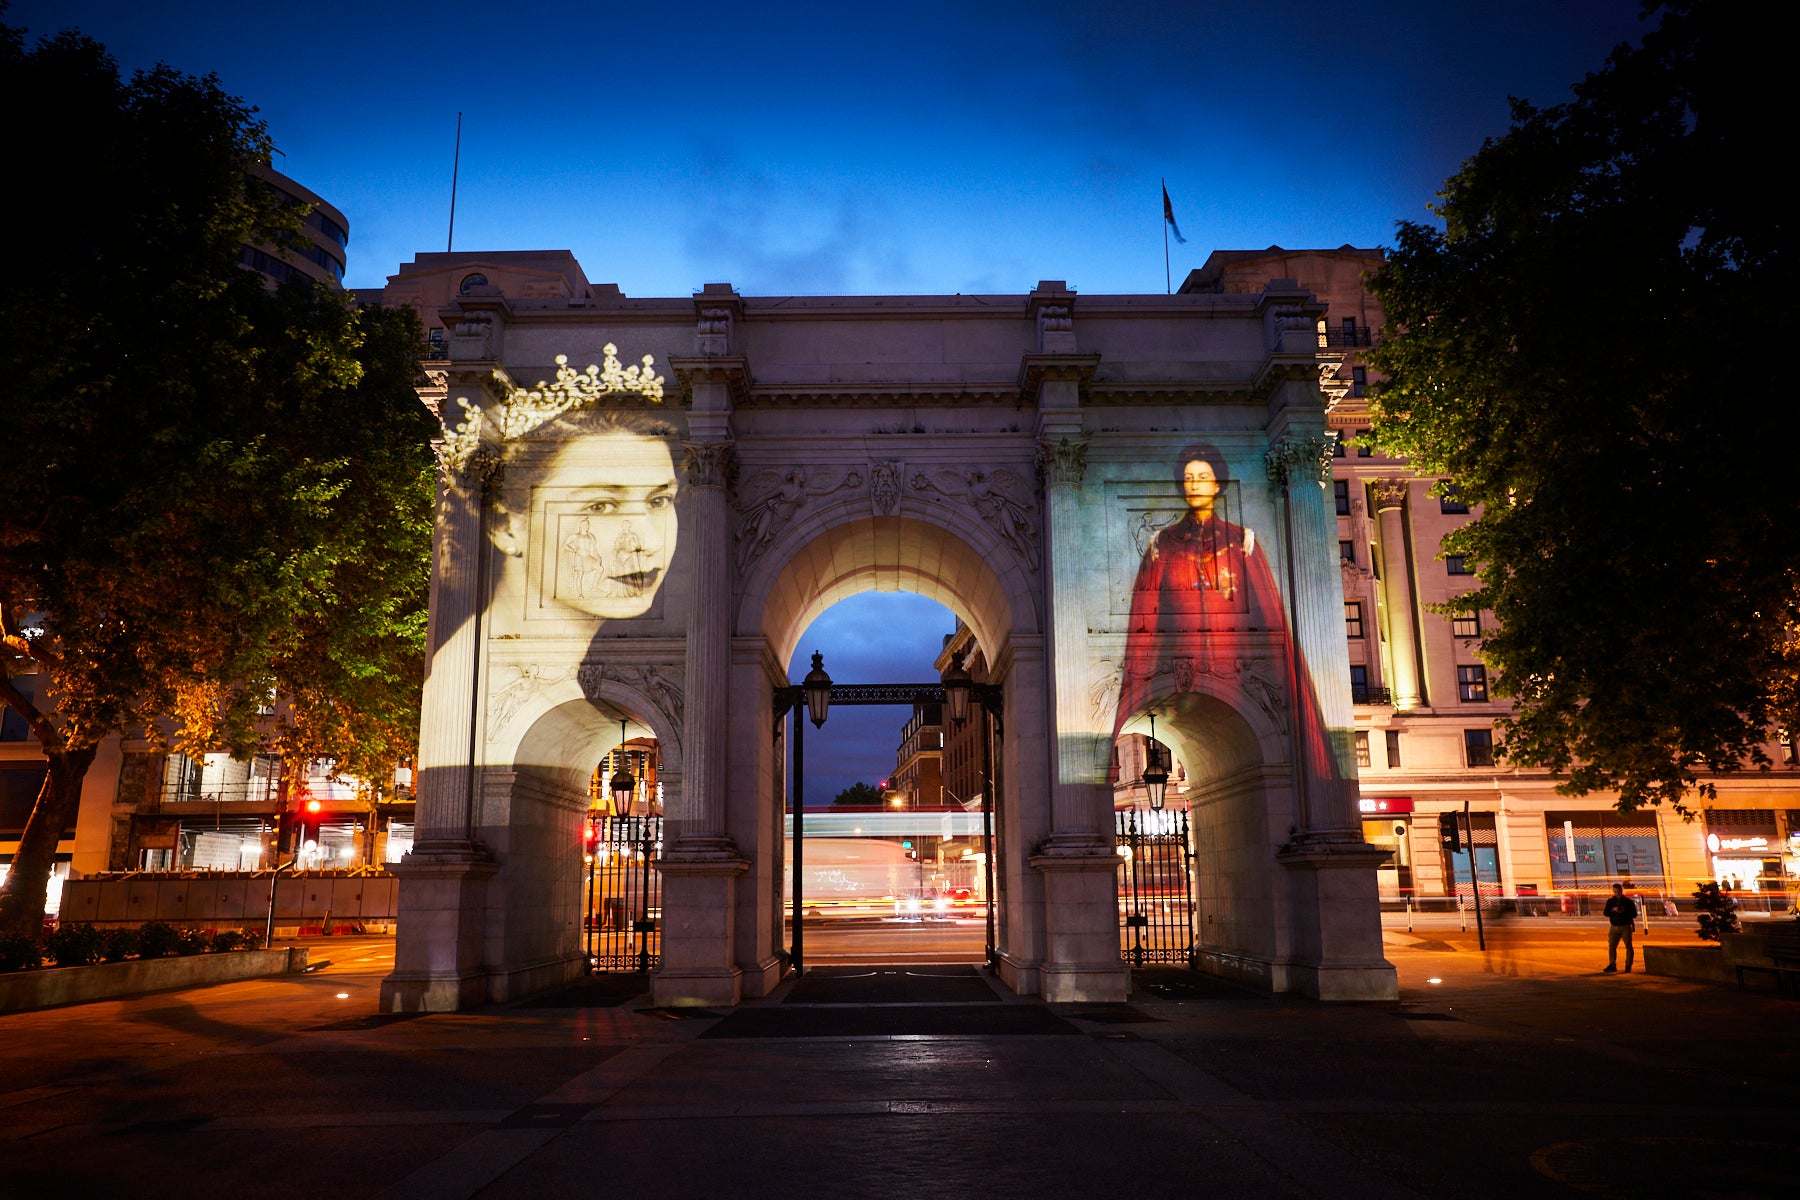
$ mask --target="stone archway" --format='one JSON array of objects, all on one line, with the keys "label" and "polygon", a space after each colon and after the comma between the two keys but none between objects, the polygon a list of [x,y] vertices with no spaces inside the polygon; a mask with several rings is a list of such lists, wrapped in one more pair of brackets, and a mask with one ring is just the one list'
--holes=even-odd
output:
[{"label": "stone archway", "polygon": [[[858,592],[906,590],[936,600],[962,616],[987,654],[991,681],[999,684],[1007,699],[996,773],[1005,785],[998,807],[999,858],[1009,875],[999,890],[1006,900],[996,919],[1001,974],[1016,991],[1037,992],[1045,954],[1041,884],[1025,862],[1052,831],[1042,745],[1044,670],[1039,598],[1026,571],[991,530],[964,514],[933,509],[907,516],[872,516],[865,505],[826,505],[775,541],[746,582],[736,627],[745,652],[733,667],[733,710],[752,713],[737,744],[758,753],[755,794],[741,793],[733,828],[752,831],[758,869],[740,884],[738,904],[758,906],[749,961],[778,960],[782,922],[778,906],[785,746],[772,738],[767,696],[785,684],[801,633],[829,606]],[[1109,925],[1103,935],[1117,941]]]},{"label": "stone archway", "polygon": [[[1212,835],[1232,865],[1219,878],[1258,881],[1228,948],[1268,966],[1263,985],[1333,996],[1392,994],[1374,910],[1374,860],[1355,820],[1348,682],[1332,524],[1322,496],[1326,447],[1315,301],[1284,280],[1258,294],[1082,297],[1054,281],[1016,297],[743,297],[721,284],[683,300],[466,296],[426,399],[446,419],[414,851],[402,864],[400,949],[382,1001],[390,1009],[462,1007],[549,985],[572,971],[559,896],[575,764],[613,707],[631,710],[656,731],[678,786],[667,807],[658,1003],[728,1004],[775,987],[786,968],[780,951],[781,763],[770,698],[810,616],[852,591],[908,589],[945,601],[968,620],[1006,694],[1004,981],[1054,1000],[1123,999],[1108,763],[1119,711],[1168,700],[1226,813]],[[1181,474],[1195,436],[1210,444],[1211,495],[1236,555],[1261,573],[1249,607],[1233,600],[1206,622],[1145,634],[1141,563],[1198,503]],[[1282,708],[1306,713],[1305,738],[1273,739],[1258,721]],[[1242,694],[1208,693],[1229,666]]]}]

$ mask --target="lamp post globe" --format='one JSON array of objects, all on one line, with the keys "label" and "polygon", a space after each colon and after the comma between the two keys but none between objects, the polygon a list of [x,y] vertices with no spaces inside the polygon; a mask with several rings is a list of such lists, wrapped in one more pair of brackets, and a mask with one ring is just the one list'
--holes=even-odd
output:
[{"label": "lamp post globe", "polygon": [[635,780],[626,767],[625,753],[626,731],[626,721],[621,718],[621,738],[618,767],[608,784],[615,813],[621,816],[629,816],[635,789]]},{"label": "lamp post globe", "polygon": [[950,719],[960,724],[966,719],[971,693],[973,689],[972,678],[963,663],[963,654],[959,651],[953,655],[951,664],[942,677]]}]

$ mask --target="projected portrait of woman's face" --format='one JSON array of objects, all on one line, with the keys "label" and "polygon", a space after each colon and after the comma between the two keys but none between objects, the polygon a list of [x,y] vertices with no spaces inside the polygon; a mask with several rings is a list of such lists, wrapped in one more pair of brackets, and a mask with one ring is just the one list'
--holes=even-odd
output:
[{"label": "projected portrait of woman's face", "polygon": [[568,443],[547,470],[540,486],[554,489],[554,500],[547,508],[547,532],[555,562],[555,596],[565,605],[604,619],[639,617],[649,609],[667,575],[677,542],[676,502],[678,483],[671,453],[664,440],[615,431]]}]

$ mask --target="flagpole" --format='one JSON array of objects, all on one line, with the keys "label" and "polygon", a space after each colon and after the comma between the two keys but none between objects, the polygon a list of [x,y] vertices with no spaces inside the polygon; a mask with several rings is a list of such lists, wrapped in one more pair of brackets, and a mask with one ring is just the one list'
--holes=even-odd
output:
[{"label": "flagpole", "polygon": [[453,161],[453,172],[452,189],[446,249],[447,254],[453,249],[454,223],[460,160],[460,135],[463,113],[459,111],[457,120],[455,146]]},{"label": "flagpole", "polygon": [[[1165,286],[1166,294],[1172,294],[1172,278],[1170,266],[1170,255],[1168,242],[1169,224],[1165,214],[1165,219],[1161,221],[1165,251]],[[1161,180],[1162,193],[1166,200],[1166,180]]]}]

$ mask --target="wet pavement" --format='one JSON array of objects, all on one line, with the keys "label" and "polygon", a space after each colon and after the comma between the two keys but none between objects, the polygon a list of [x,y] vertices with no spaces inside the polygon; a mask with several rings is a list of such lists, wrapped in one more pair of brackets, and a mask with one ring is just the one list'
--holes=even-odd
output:
[{"label": "wet pavement", "polygon": [[[1181,969],[1140,970],[1129,1005],[1051,1006],[1012,997],[968,966],[823,968],[773,997],[726,1012],[658,1013],[632,979],[598,978],[560,995],[474,1013],[395,1018],[375,1010],[391,944],[375,938],[310,941],[318,973],[0,1018],[0,1196],[531,1197],[600,1194],[646,1197],[1074,1196],[1783,1197],[1800,1193],[1800,1000],[1634,973],[1603,976],[1604,940],[1597,923],[1516,921],[1492,931],[1485,953],[1451,921],[1407,931],[1389,920],[1388,951],[1403,984],[1400,1003],[1342,1006],[1251,994]],[[1673,942],[1692,935],[1673,924],[1651,934]]]}]

